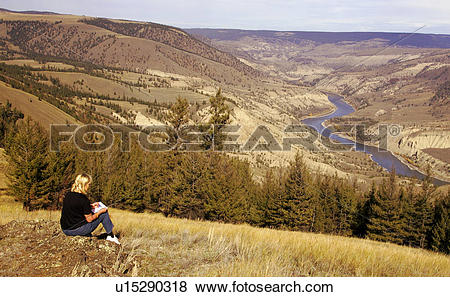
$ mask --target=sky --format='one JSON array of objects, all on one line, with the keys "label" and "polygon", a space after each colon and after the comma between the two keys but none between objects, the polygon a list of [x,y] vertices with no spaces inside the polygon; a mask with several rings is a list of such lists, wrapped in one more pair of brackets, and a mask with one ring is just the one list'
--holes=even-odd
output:
[{"label": "sky", "polygon": [[12,10],[35,10],[91,16],[156,22],[183,28],[225,28],[265,30],[350,32],[355,31],[388,32],[412,32],[423,26],[419,33],[429,33],[450,34],[450,0],[379,0],[375,1],[355,0],[226,0],[81,0],[74,1],[54,0],[0,0],[0,7]]}]

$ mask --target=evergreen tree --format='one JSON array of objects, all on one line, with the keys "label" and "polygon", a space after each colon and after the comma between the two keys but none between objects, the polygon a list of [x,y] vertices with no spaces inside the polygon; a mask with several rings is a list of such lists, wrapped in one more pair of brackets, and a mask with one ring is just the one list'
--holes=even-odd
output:
[{"label": "evergreen tree", "polygon": [[284,221],[283,217],[280,211],[281,209],[280,203],[284,196],[284,182],[281,173],[277,177],[273,170],[268,170],[265,177],[259,196],[260,197],[257,201],[257,206],[255,224],[261,227],[280,228],[284,225]]},{"label": "evergreen tree", "polygon": [[180,95],[176,100],[176,103],[171,106],[170,108],[170,112],[169,121],[177,131],[178,131],[180,127],[188,122],[189,118],[189,104],[186,98],[182,98]]},{"label": "evergreen tree", "polygon": [[[130,153],[121,152],[120,143],[116,138],[112,146],[112,147],[103,154],[103,162],[102,166],[104,169],[101,174],[108,177],[105,181],[101,199],[107,206],[122,207],[123,197],[119,195],[119,191],[121,191],[123,187],[124,177],[125,176],[124,172],[127,167],[128,157]],[[89,168],[86,168],[80,171],[92,172]],[[76,163],[83,163],[81,160]],[[132,137],[129,141],[133,141]]]},{"label": "evergreen tree", "polygon": [[207,175],[209,179],[205,188],[208,188],[208,195],[206,195],[206,219],[237,223],[242,223],[251,221],[255,219],[256,209],[254,193],[256,188],[252,180],[252,175],[248,163],[235,158],[231,158],[221,154],[215,153],[211,153],[206,155],[208,156],[208,165],[211,175]]},{"label": "evergreen tree", "polygon": [[46,176],[45,171],[48,165],[47,152],[48,142],[48,138],[46,133],[41,126],[27,118],[26,120],[18,125],[17,132],[8,135],[6,142],[5,150],[8,157],[9,169],[7,175],[10,181],[9,191],[23,204],[24,209],[29,210],[34,210],[48,207],[53,204],[52,199],[46,189]]},{"label": "evergreen tree", "polygon": [[343,180],[335,178],[334,193],[334,198],[336,202],[337,208],[337,213],[334,215],[335,219],[334,225],[336,226],[336,230],[334,233],[347,236],[352,234],[352,228],[354,224],[354,218],[356,210],[356,200],[354,194],[355,194],[349,182]]},{"label": "evergreen tree", "polygon": [[231,112],[229,106],[225,102],[225,98],[222,94],[220,87],[215,96],[210,97],[210,112],[211,116],[209,120],[208,124],[213,125],[206,135],[205,140],[205,149],[221,150],[223,147],[224,136],[222,131],[224,127],[221,125],[227,125],[230,121],[230,114]]},{"label": "evergreen tree", "polygon": [[402,244],[407,245],[411,245],[411,242],[409,241],[414,230],[411,229],[412,223],[412,217],[411,215],[413,210],[414,198],[414,193],[413,189],[410,185],[406,190],[402,187],[400,190],[398,200],[398,208],[399,218],[396,225],[397,229],[398,236],[401,238]]},{"label": "evergreen tree", "polygon": [[435,200],[435,187],[431,183],[431,177],[429,173],[422,183],[422,187],[421,191],[417,194],[413,202],[412,207],[410,213],[411,219],[409,224],[410,226],[409,239],[408,241],[411,246],[419,247],[423,248],[427,246],[426,238],[431,226],[433,213],[432,208],[431,201]]},{"label": "evergreen tree", "polygon": [[364,200],[359,202],[357,209],[356,216],[357,216],[354,230],[353,234],[358,237],[365,238],[368,233],[368,228],[372,214],[372,206],[377,203],[376,198],[377,200],[378,193],[374,183],[369,191],[366,196]]},{"label": "evergreen tree", "polygon": [[89,188],[89,193],[88,197],[93,201],[103,201],[104,193],[108,179],[112,177],[106,174],[109,171],[107,165],[106,161],[105,163],[107,152],[79,152],[77,156],[77,160],[76,164],[75,169],[76,174],[85,173],[89,174],[92,178],[93,182]]},{"label": "evergreen tree", "polygon": [[126,166],[122,172],[123,176],[123,182],[122,186],[118,192],[118,194],[121,200],[121,207],[138,212],[144,211],[146,207],[146,196],[147,192],[146,177],[147,172],[144,170],[146,165],[143,151],[136,147],[131,152]]},{"label": "evergreen tree", "polygon": [[435,207],[432,225],[428,235],[428,246],[431,250],[436,251],[442,252],[448,254],[450,253],[450,191],[445,197],[437,202]]},{"label": "evergreen tree", "polygon": [[400,220],[400,215],[398,211],[398,199],[397,188],[395,180],[395,171],[393,170],[390,175],[389,180],[383,182],[380,190],[371,202],[369,213],[369,221],[367,227],[367,237],[374,240],[384,241],[396,243],[402,243],[402,239],[398,231]]},{"label": "evergreen tree", "polygon": [[173,196],[174,188],[174,183],[177,173],[178,161],[176,156],[176,152],[172,152],[158,153],[152,152],[146,154],[149,161],[148,160],[150,166],[147,167],[147,176],[146,183],[148,186],[148,199],[146,203],[151,210],[161,212],[166,216],[172,214],[172,212],[168,206],[168,199]]},{"label": "evergreen tree", "polygon": [[211,97],[210,98],[211,117],[209,121],[210,124],[219,125],[227,124],[229,122],[230,114],[230,110],[228,106],[225,102],[225,98],[222,94],[220,87],[215,96]]},{"label": "evergreen tree", "polygon": [[57,209],[62,207],[62,201],[65,194],[70,188],[75,174],[75,170],[76,152],[72,146],[68,144],[63,144],[59,152],[48,152],[46,162],[47,166],[42,174],[45,178],[44,187],[49,196],[49,198],[53,203],[53,207]]},{"label": "evergreen tree", "polygon": [[315,209],[314,204],[316,195],[308,185],[309,177],[301,157],[299,153],[297,153],[294,160],[290,165],[286,180],[284,196],[280,204],[280,208],[284,223],[283,225],[289,229],[293,230],[310,231],[314,230],[315,216]]},{"label": "evergreen tree", "polygon": [[170,137],[174,138],[175,142],[178,140],[178,134],[182,126],[188,123],[189,119],[189,104],[187,100],[188,99],[183,98],[180,96],[176,98],[176,103],[171,106],[170,109],[170,114],[168,120],[172,125],[174,129],[176,134],[174,135],[170,135]]},{"label": "evergreen tree", "polygon": [[331,177],[327,176],[322,176],[317,179],[317,186],[319,189],[319,201],[318,205],[320,205],[322,210],[321,217],[316,224],[315,232],[323,233],[336,233],[336,215],[339,210],[334,196],[335,192],[335,186],[333,182]]},{"label": "evergreen tree", "polygon": [[429,232],[432,220],[432,205],[431,203],[435,198],[434,188],[431,184],[431,179],[429,175],[422,182],[422,187],[419,192],[412,184],[404,191],[402,191],[399,201],[400,201],[400,210],[401,218],[400,223],[401,227],[398,232],[400,237],[402,237],[403,243],[405,245],[416,247],[427,247],[427,235]]},{"label": "evergreen tree", "polygon": [[16,108],[12,109],[12,105],[9,101],[4,105],[0,104],[0,146],[4,148],[6,135],[7,134],[9,130],[14,130],[15,128],[16,123],[19,119],[23,119],[24,115],[19,111]]},{"label": "evergreen tree", "polygon": [[206,190],[203,183],[208,170],[202,153],[189,153],[187,154],[176,154],[176,160],[175,174],[170,186],[168,195],[161,198],[162,210],[166,216],[173,216],[194,219],[204,219],[205,215],[205,196]]}]

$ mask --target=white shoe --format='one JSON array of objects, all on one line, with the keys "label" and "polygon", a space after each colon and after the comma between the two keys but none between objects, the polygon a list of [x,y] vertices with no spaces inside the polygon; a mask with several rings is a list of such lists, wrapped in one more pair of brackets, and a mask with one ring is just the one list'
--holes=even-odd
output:
[{"label": "white shoe", "polygon": [[108,235],[106,239],[108,241],[114,242],[115,243],[119,245],[120,245],[120,243],[118,239],[114,234],[114,236],[110,236]]}]

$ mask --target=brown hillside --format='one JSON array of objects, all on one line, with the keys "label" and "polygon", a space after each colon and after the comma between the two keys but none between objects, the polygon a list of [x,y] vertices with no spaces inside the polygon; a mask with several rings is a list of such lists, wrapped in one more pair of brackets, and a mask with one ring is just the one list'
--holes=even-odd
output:
[{"label": "brown hillside", "polygon": [[234,68],[248,75],[259,75],[259,72],[247,65],[243,63],[231,55],[218,50],[211,46],[206,44],[190,35],[184,31],[177,28],[154,23],[118,22],[102,18],[93,18],[91,19],[83,19],[82,22],[99,27],[124,35],[151,40],[163,43],[184,51],[189,52]]},{"label": "brown hillside", "polygon": [[258,72],[232,56],[207,45],[178,29],[161,25],[120,21],[120,23],[102,19],[84,20],[77,16],[54,15],[50,16],[28,15],[4,12],[0,12],[0,45],[11,55],[12,50],[30,57],[48,56],[92,63],[98,65],[110,67],[116,67],[143,72],[147,69],[151,69],[192,76],[211,78],[221,83],[238,84],[244,83],[248,78],[257,76]]},{"label": "brown hillside", "polygon": [[10,87],[0,81],[0,103],[4,105],[7,101],[11,102],[12,106],[20,110],[26,116],[30,116],[34,120],[40,123],[45,129],[49,129],[50,125],[54,124],[77,123],[76,119],[54,106],[47,102],[40,100],[33,95]]}]

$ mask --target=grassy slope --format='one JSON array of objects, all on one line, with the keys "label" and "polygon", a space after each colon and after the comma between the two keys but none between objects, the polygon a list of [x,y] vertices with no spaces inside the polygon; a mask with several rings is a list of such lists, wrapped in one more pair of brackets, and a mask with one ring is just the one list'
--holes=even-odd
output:
[{"label": "grassy slope", "polygon": [[[245,225],[234,225],[166,218],[159,214],[138,214],[111,208],[110,213],[123,242],[137,247],[136,251],[144,257],[144,262],[140,270],[140,275],[147,276],[311,276],[450,276],[450,257],[428,251],[366,240],[326,235],[255,228]],[[12,220],[39,219],[58,220],[60,215],[58,211],[40,211],[29,213],[22,210],[20,204],[9,197],[3,195],[0,199],[0,224],[4,224]]]},{"label": "grassy slope", "polygon": [[[251,227],[247,225],[238,225],[170,218],[166,218],[160,214],[143,213],[139,214],[116,209],[109,209],[116,230],[120,235],[123,244],[135,247],[135,252],[143,257],[144,261],[140,270],[140,276],[450,276],[450,256],[424,250],[360,239],[318,234],[275,230]],[[43,211],[27,212],[22,209],[21,204],[5,194],[0,194],[0,226],[14,220],[26,220],[41,219],[59,221],[60,211]],[[6,169],[5,154],[0,149],[0,185],[6,185],[4,173]],[[101,233],[101,227],[96,232]]]},{"label": "grassy slope", "polygon": [[[211,59],[153,40],[128,36],[113,32],[103,28],[79,22],[84,16],[64,15],[36,15],[0,12],[0,18],[6,21],[40,21],[53,23],[51,27],[53,31],[36,36],[33,40],[36,44],[29,49],[34,51],[41,46],[44,50],[40,54],[53,56],[57,52],[58,56],[85,61],[100,65],[130,69],[151,69],[184,75],[215,79],[235,84],[241,84],[241,82],[254,83],[253,79],[233,67],[248,68],[236,58],[230,58],[237,65],[226,65]],[[91,42],[94,35],[105,40],[88,49],[81,44],[85,42]],[[208,48],[219,56],[230,56],[206,45]],[[189,41],[187,45],[188,49],[190,42],[193,47],[198,41],[188,36]],[[7,35],[5,30],[0,26],[0,37]],[[63,22],[55,25],[54,22]],[[129,21],[121,21],[127,23]]]},{"label": "grassy slope", "polygon": [[41,100],[40,102],[37,97],[31,94],[10,87],[0,81],[0,103],[5,104],[9,100],[13,106],[20,110],[26,116],[30,116],[34,120],[40,123],[44,128],[49,129],[51,123],[52,124],[78,123],[75,119],[61,110],[47,102]]},{"label": "grassy slope", "polygon": [[140,100],[153,102],[155,99],[159,102],[174,102],[179,95],[185,98],[190,102],[201,102],[209,99],[207,96],[192,92],[183,90],[180,88],[157,88],[151,87],[147,90],[123,85],[108,79],[91,76],[87,74],[74,72],[61,72],[45,71],[41,73],[49,77],[59,78],[62,83],[70,86],[74,86],[74,82],[83,80],[84,81],[82,86],[76,84],[76,88],[81,91],[94,94],[97,93],[104,95],[108,95],[114,98],[120,98],[124,95],[127,97],[134,97]]}]

